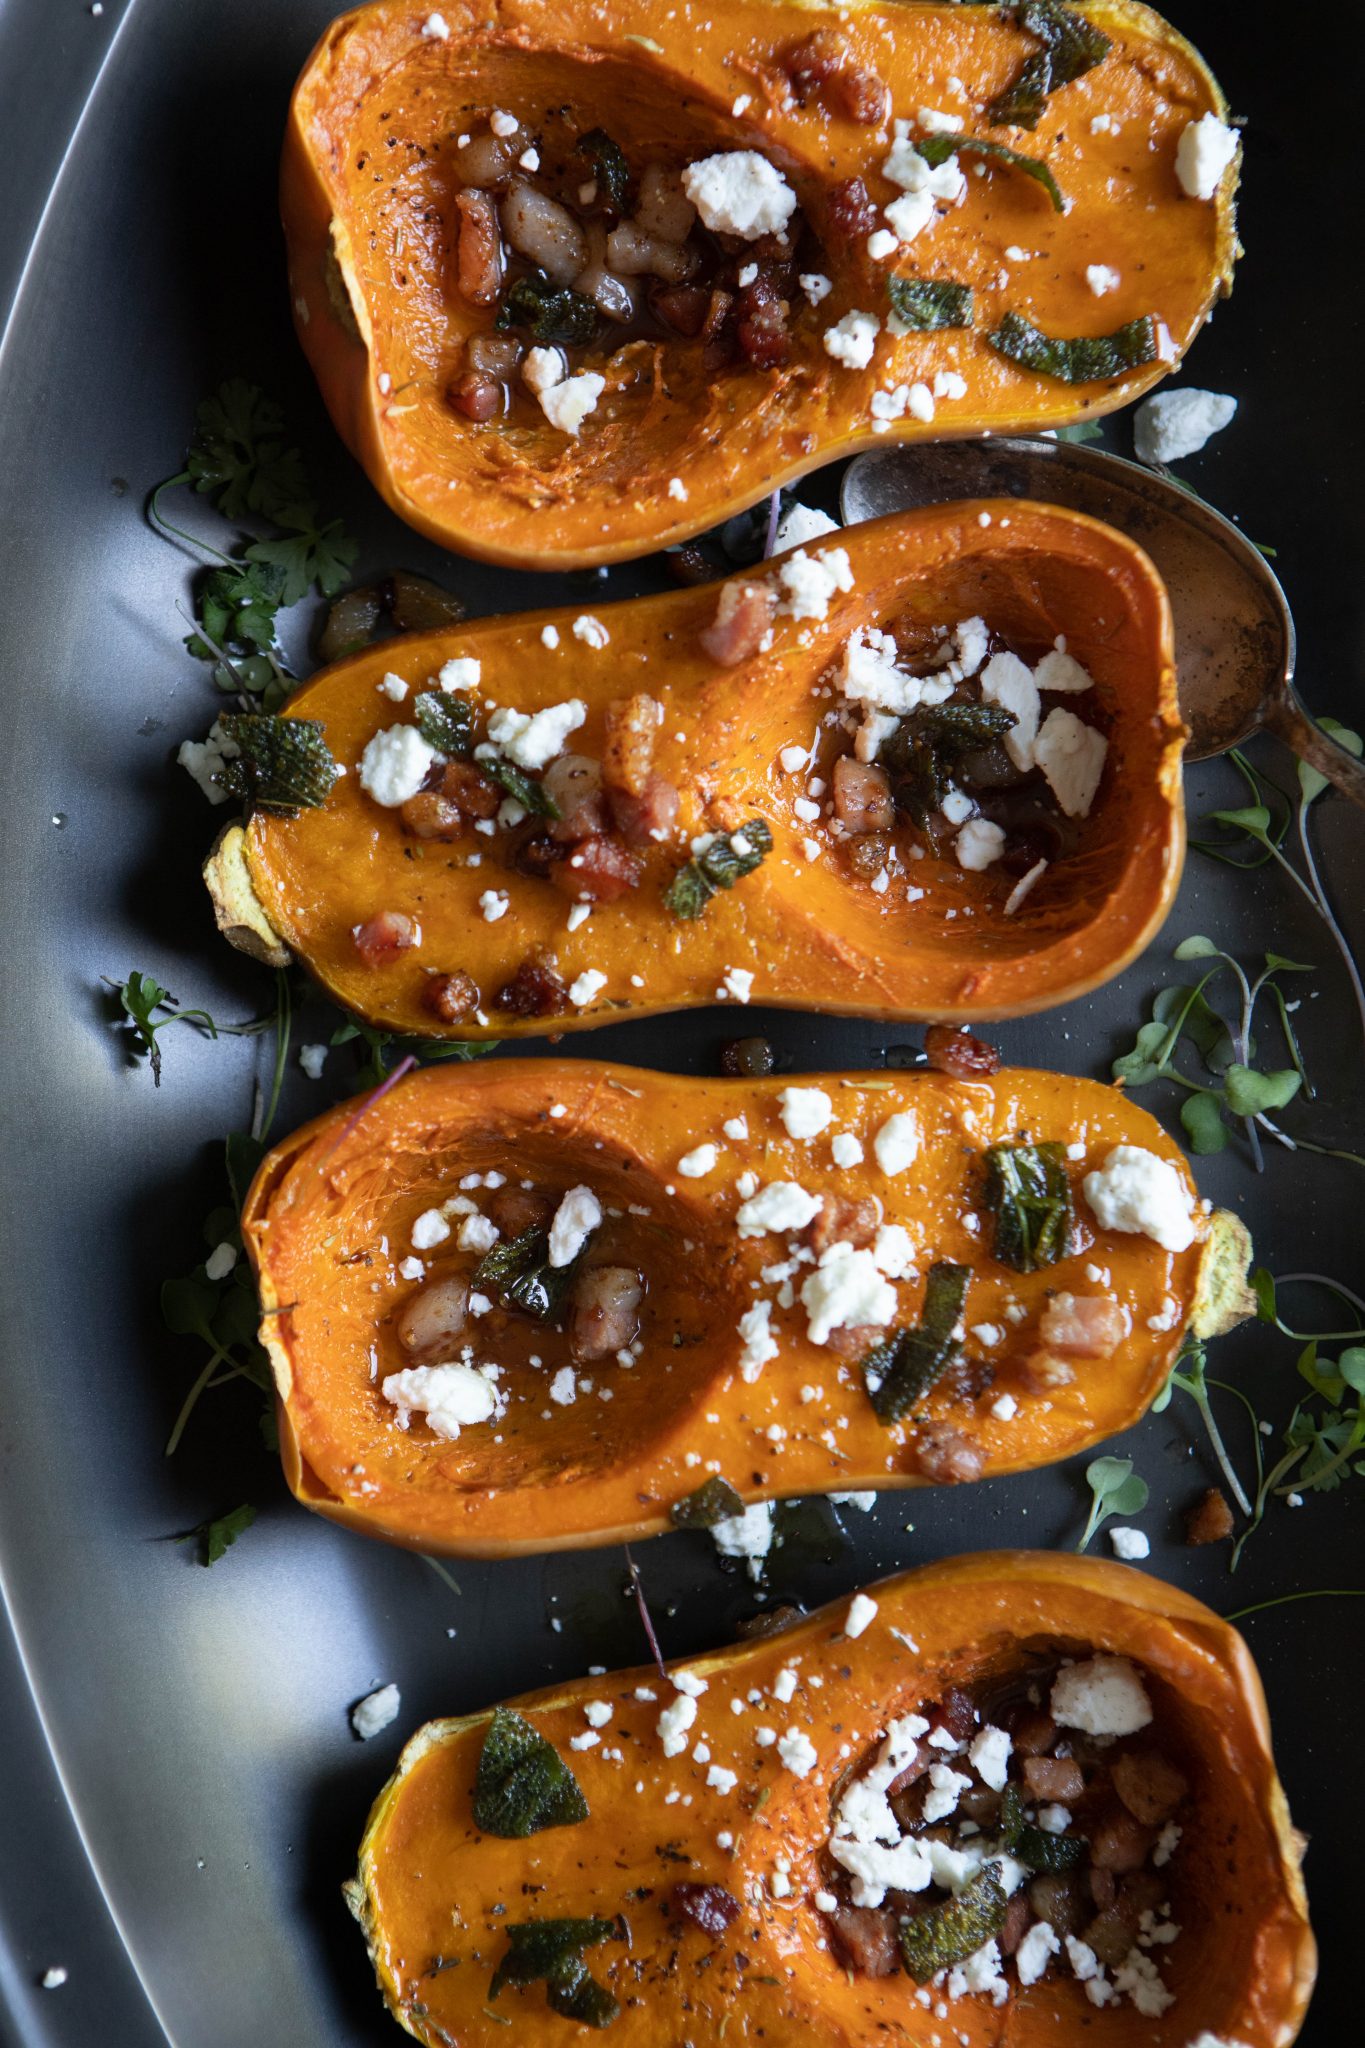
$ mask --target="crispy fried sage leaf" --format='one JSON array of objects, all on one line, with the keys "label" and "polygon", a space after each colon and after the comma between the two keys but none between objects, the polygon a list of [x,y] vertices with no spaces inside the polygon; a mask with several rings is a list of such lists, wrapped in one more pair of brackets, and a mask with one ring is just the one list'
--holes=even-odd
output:
[{"label": "crispy fried sage leaf", "polygon": [[1157,360],[1159,351],[1155,320],[1150,315],[1140,316],[1106,336],[1067,338],[1049,336],[1022,315],[1008,311],[997,328],[984,337],[997,352],[1021,366],[1073,385],[1113,378]]},{"label": "crispy fried sage leaf", "polygon": [[213,779],[233,797],[250,801],[262,809],[284,813],[322,805],[339,776],[337,766],[323,738],[323,726],[317,721],[261,713],[221,714],[218,722],[225,737],[238,746],[237,756],[225,759]]},{"label": "crispy fried sage leaf", "polygon": [[468,700],[461,696],[444,692],[420,692],[414,700],[415,723],[422,736],[437,752],[450,759],[466,758],[470,752],[471,714]]},{"label": "crispy fried sage leaf", "polygon": [[1018,1860],[1034,1871],[1043,1874],[1056,1874],[1070,1870],[1083,1860],[1088,1846],[1086,1839],[1076,1835],[1051,1833],[1025,1820],[1024,1798],[1015,1784],[1005,1788],[1000,1811],[1000,1829],[1003,1846]]},{"label": "crispy fried sage leaf", "polygon": [[864,1356],[862,1363],[865,1376],[877,1383],[868,1387],[872,1406],[879,1419],[887,1423],[898,1421],[930,1390],[962,1350],[954,1334],[962,1313],[973,1269],[946,1261],[935,1261],[929,1268],[920,1323],[916,1327],[898,1330]]},{"label": "crispy fried sage leaf", "polygon": [[569,1767],[554,1748],[523,1715],[500,1705],[493,1712],[478,1763],[472,1803],[475,1823],[482,1832],[501,1838],[523,1838],[552,1827],[575,1824],[589,1817],[589,1807]]},{"label": "crispy fried sage leaf", "polygon": [[1007,1914],[1007,1897],[995,1865],[986,1864],[961,1892],[941,1904],[908,1919],[901,1926],[899,1935],[902,1958],[907,1972],[917,1983],[926,1984],[939,1972],[964,1960],[1000,1932]]},{"label": "crispy fried sage leaf", "polygon": [[597,199],[605,199],[614,210],[621,213],[627,212],[631,179],[628,164],[620,147],[604,129],[595,128],[580,136],[573,153],[585,157],[598,188]]},{"label": "crispy fried sage leaf", "polygon": [[714,1475],[702,1485],[673,1505],[670,1510],[670,1520],[674,1527],[707,1529],[744,1512],[744,1505],[741,1497],[732,1485],[720,1475]]},{"label": "crispy fried sage leaf", "polygon": [[530,814],[556,820],[561,815],[559,807],[541,782],[525,773],[515,764],[503,758],[490,757],[478,760],[477,765],[484,777],[500,788]]},{"label": "crispy fried sage leaf", "polygon": [[894,315],[909,329],[928,332],[951,328],[969,328],[973,323],[973,295],[971,287],[951,281],[892,276],[887,277],[887,293]]},{"label": "crispy fried sage leaf", "polygon": [[1032,1272],[1068,1256],[1072,1235],[1073,1207],[1064,1149],[1060,1143],[991,1147],[985,1154],[987,1174],[984,1202],[995,1218],[994,1255],[999,1262],[1021,1273]]},{"label": "crispy fried sage leaf", "polygon": [[547,2002],[557,2013],[599,2030],[611,2024],[620,2012],[619,2002],[588,1973],[583,1951],[607,1941],[629,1941],[630,1931],[623,1915],[610,1920],[597,1918],[535,1920],[507,1925],[508,1949],[490,1982],[489,1999],[494,2001],[508,1984],[520,1988],[543,1980],[547,1987]]},{"label": "crispy fried sage leaf", "polygon": [[486,1253],[476,1269],[472,1283],[476,1289],[497,1294],[506,1304],[516,1307],[540,1321],[555,1320],[579,1268],[581,1256],[564,1267],[552,1267],[549,1262],[549,1236],[544,1230],[530,1229],[514,1239],[502,1241]]},{"label": "crispy fried sage leaf", "polygon": [[534,272],[517,279],[505,293],[495,321],[497,329],[523,328],[537,344],[583,345],[594,337],[598,316],[595,301],[571,289],[559,286],[542,273]]},{"label": "crispy fried sage leaf", "polygon": [[1009,86],[992,102],[987,114],[993,125],[1012,125],[1035,129],[1051,94],[1098,65],[1112,47],[1111,39],[1083,17],[1054,0],[1015,0],[1014,13],[1020,26],[1039,38],[1044,47],[1027,59]]},{"label": "crispy fried sage leaf", "polygon": [[[701,915],[716,890],[732,888],[736,881],[756,870],[773,845],[771,830],[763,818],[750,818],[735,833],[718,835],[706,849],[678,871],[663,897],[667,906],[678,917],[691,920]],[[735,840],[741,841],[741,849],[736,849]]]},{"label": "crispy fried sage leaf", "polygon": [[1002,163],[1021,172],[1039,183],[1046,191],[1056,212],[1063,213],[1065,205],[1064,196],[1050,167],[1042,160],[987,139],[955,134],[935,134],[916,143],[917,153],[932,166],[942,165],[951,155],[968,152]]},{"label": "crispy fried sage leaf", "polygon": [[947,795],[957,761],[962,755],[987,746],[1004,735],[1016,722],[1012,714],[996,706],[965,702],[949,702],[938,706],[922,707],[903,722],[884,747],[882,757],[895,778],[892,795],[897,806],[924,827]]}]

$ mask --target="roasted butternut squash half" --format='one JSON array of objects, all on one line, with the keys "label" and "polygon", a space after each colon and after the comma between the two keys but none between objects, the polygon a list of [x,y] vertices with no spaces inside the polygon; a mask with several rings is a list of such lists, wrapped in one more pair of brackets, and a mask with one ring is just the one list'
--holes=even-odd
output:
[{"label": "roasted butternut squash half", "polygon": [[441,545],[492,561],[559,568],[623,560],[696,533],[783,483],[888,433],[899,438],[1042,430],[1129,403],[1175,366],[1231,278],[1237,145],[1219,89],[1192,47],[1146,6],[1108,0],[1076,12],[1048,0],[1024,6],[741,0],[720,14],[699,0],[623,0],[599,11],[565,0],[521,0],[496,12],[459,0],[435,13],[420,0],[382,0],[341,16],[322,36],[295,88],[284,147],[281,194],[296,328],[339,432],[395,512]]},{"label": "roasted butternut squash half", "polygon": [[1167,598],[1148,557],[1116,532],[1062,509],[1002,500],[926,509],[827,535],[728,581],[587,611],[536,612],[384,643],[318,674],[292,699],[284,734],[314,741],[327,760],[310,809],[258,811],[221,837],[206,874],[227,937],[274,963],[297,956],[339,1003],[398,1032],[473,1039],[559,1032],[716,1001],[765,1003],[891,1018],[993,1018],[1072,1000],[1120,970],[1152,939],[1178,886],[1184,847],[1178,715]]},{"label": "roasted butternut squash half", "polygon": [[673,1518],[727,1520],[744,1504],[815,1491],[947,1482],[1032,1468],[1089,1448],[1137,1420],[1163,1385],[1186,1330],[1213,1335],[1249,1313],[1246,1231],[1230,1214],[1204,1211],[1179,1151],[1150,1116],[1110,1086],[1040,1072],[1008,1071],[974,1082],[935,1073],[709,1081],[578,1061],[514,1060],[414,1073],[371,1102],[339,1106],[275,1148],[261,1167],[242,1217],[276,1381],[285,1476],[301,1502],[359,1530],[432,1552],[498,1555],[605,1543],[666,1529]]},{"label": "roasted butternut squash half", "polygon": [[1009,1551],[959,1558],[886,1580],[783,1631],[661,1673],[647,1667],[544,1689],[494,1711],[430,1723],[412,1738],[370,1815],[348,1899],[364,1931],[388,2008],[420,2043],[482,2048],[579,2038],[576,2027],[605,2028],[620,2046],[760,2040],[772,2048],[860,2048],[869,2041],[1151,2048],[1283,2048],[1295,2038],[1311,1993],[1316,1961],[1295,1836],[1275,1769],[1261,1683],[1242,1638],[1197,1600],[1130,1567],[1072,1556]]}]

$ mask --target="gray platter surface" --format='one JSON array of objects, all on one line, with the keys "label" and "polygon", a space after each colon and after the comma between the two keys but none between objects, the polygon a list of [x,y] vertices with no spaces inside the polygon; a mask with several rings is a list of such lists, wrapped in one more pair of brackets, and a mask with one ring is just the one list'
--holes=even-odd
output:
[{"label": "gray platter surface", "polygon": [[[362,2048],[394,2041],[337,1890],[403,1729],[556,1678],[644,1654],[616,1552],[457,1566],[458,1595],[420,1560],[348,1537],[294,1508],[260,1447],[252,1404],[220,1393],[170,1463],[160,1451],[194,1361],[159,1325],[158,1281],[200,1257],[199,1220],[218,1197],[216,1141],[247,1118],[257,1047],[174,1034],[159,1094],[109,1030],[99,980],[140,967],[226,1018],[255,1014],[265,995],[258,972],[216,943],[196,873],[211,821],[171,754],[212,717],[209,687],[179,646],[189,564],[141,521],[143,492],[177,466],[196,402],[226,375],[254,377],[283,401],[327,505],[362,536],[361,570],[403,563],[447,577],[478,612],[662,587],[657,560],[592,578],[519,575],[446,560],[393,522],[331,436],[288,329],[272,186],[288,86],[331,8],[318,0],[6,0],[0,7],[0,85],[10,165],[0,243],[0,293],[16,302],[0,359],[0,675],[6,695],[0,858],[6,914],[0,1568],[13,1633],[0,1629],[0,1692],[6,1728],[0,1864],[0,2038],[26,2048],[104,2041],[116,2048]],[[1301,629],[1300,684],[1314,708],[1358,721],[1365,696],[1365,510],[1355,488],[1357,343],[1340,260],[1342,196],[1356,189],[1355,96],[1365,37],[1357,20],[1321,39],[1281,27],[1251,38],[1234,0],[1174,0],[1178,22],[1218,64],[1236,109],[1250,116],[1242,281],[1183,374],[1241,399],[1238,422],[1187,474],[1277,553]],[[1131,1035],[1180,935],[1202,929],[1248,956],[1270,948],[1319,964],[1299,1019],[1319,1096],[1293,1114],[1304,1136],[1362,1147],[1361,1038],[1346,982],[1321,931],[1273,869],[1240,876],[1193,854],[1183,895],[1154,954],[1092,1000],[998,1031],[1009,1058],[1100,1074]],[[1352,2038],[1361,1808],[1348,1734],[1365,1667],[1349,1602],[1271,1608],[1246,1624],[1266,1680],[1325,1956],[1308,2048]],[[771,1597],[818,1602],[878,1573],[971,1547],[1075,1542],[1085,1493],[1077,1465],[959,1493],[884,1498],[869,1516],[804,1508],[772,1572]],[[1273,1514],[1232,1581],[1223,1556],[1181,1547],[1178,1510],[1211,1476],[1192,1415],[1178,1402],[1118,1443],[1151,1482],[1152,1567],[1223,1609],[1363,1579],[1358,1486]],[[1234,1149],[1199,1166],[1205,1192],[1244,1211],[1272,1268],[1359,1275],[1360,1167],[1278,1152],[1258,1180]],[[720,1574],[705,1538],[674,1536],[643,1547],[640,1560],[670,1654],[725,1641],[756,1601],[744,1579]],[[710,1072],[733,1016],[711,1012],[600,1032],[570,1052]],[[792,1069],[875,1065],[914,1032],[750,1011]],[[1293,1347],[1253,1327],[1221,1347],[1218,1366],[1282,1424],[1294,1405]],[[1339,909],[1365,943],[1359,820],[1328,798],[1317,827]],[[229,1558],[207,1573],[171,1537],[250,1496],[261,1520]],[[348,1732],[347,1704],[390,1678],[403,1689],[401,1723],[363,1747]],[[291,1076],[285,1125],[354,1085],[337,1053],[320,1089]],[[1190,774],[1191,815],[1241,797],[1233,771],[1215,762]],[[1250,1447],[1232,1406],[1224,1416],[1245,1465]],[[832,471],[802,495],[833,504]],[[38,1988],[50,1965],[70,1972],[60,1991]]]}]

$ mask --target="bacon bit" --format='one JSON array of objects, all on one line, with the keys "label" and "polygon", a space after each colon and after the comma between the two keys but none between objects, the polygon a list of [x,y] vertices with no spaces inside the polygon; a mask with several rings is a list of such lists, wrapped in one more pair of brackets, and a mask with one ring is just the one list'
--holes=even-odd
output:
[{"label": "bacon bit", "polygon": [[971,1481],[979,1477],[984,1464],[984,1452],[950,1424],[938,1422],[923,1425],[914,1446],[919,1472],[932,1483],[950,1484]]},{"label": "bacon bit", "polygon": [[1117,1303],[1106,1297],[1076,1297],[1064,1293],[1053,1298],[1044,1311],[1039,1326],[1040,1338],[1049,1351],[1067,1356],[1092,1359],[1110,1357],[1128,1333],[1128,1316]]},{"label": "bacon bit", "polygon": [[839,1356],[849,1359],[861,1358],[884,1338],[886,1333],[882,1326],[870,1324],[862,1326],[837,1326],[830,1331],[827,1341],[828,1348]]},{"label": "bacon bit", "polygon": [[835,1242],[846,1242],[858,1249],[872,1245],[881,1221],[881,1206],[874,1197],[853,1198],[827,1195],[821,1209],[801,1233],[818,1257]]},{"label": "bacon bit", "polygon": [[652,295],[652,309],[663,322],[685,338],[693,339],[700,335],[707,318],[712,296],[705,288],[694,285],[680,285],[658,291]]},{"label": "bacon bit", "polygon": [[613,823],[628,845],[641,846],[660,843],[673,830],[680,807],[680,796],[676,786],[659,775],[651,775],[640,795],[636,798],[614,790],[609,793],[609,806]]},{"label": "bacon bit", "polygon": [[1085,1789],[1084,1773],[1079,1763],[1073,1759],[1044,1756],[1028,1756],[1023,1763],[1023,1778],[1030,1794],[1037,1800],[1059,1802],[1068,1805],[1080,1799]]},{"label": "bacon bit", "polygon": [[725,667],[734,667],[754,654],[771,626],[776,604],[775,592],[768,583],[727,582],[721,592],[714,620],[700,635],[701,647],[708,657]]},{"label": "bacon bit", "polygon": [[459,805],[434,790],[423,790],[403,803],[399,811],[404,829],[415,837],[425,840],[454,841],[463,835],[466,821]]},{"label": "bacon bit", "polygon": [[761,275],[740,291],[737,306],[737,336],[741,350],[750,363],[757,369],[780,368],[788,359],[787,303],[769,277]]},{"label": "bacon bit", "polygon": [[706,1884],[681,1882],[671,1887],[670,1902],[677,1912],[693,1921],[708,1934],[718,1939],[741,1913],[740,1902],[723,1886],[712,1883]]},{"label": "bacon bit", "polygon": [[613,700],[607,707],[601,768],[603,784],[609,789],[637,797],[642,794],[649,779],[662,712],[659,702],[647,693],[639,692],[627,698]]},{"label": "bacon bit", "polygon": [[852,177],[841,182],[832,189],[827,205],[827,219],[831,242],[852,243],[869,235],[878,225],[878,212],[861,177]]},{"label": "bacon bit", "polygon": [[495,201],[489,193],[465,188],[455,193],[454,202],[458,217],[457,287],[462,297],[472,304],[486,306],[495,303],[501,290],[503,271],[503,254]]},{"label": "bacon bit", "polygon": [[896,1916],[887,1908],[857,1908],[842,1904],[825,1916],[832,1947],[838,1960],[846,1967],[868,1977],[884,1977],[896,1972],[900,1963]]},{"label": "bacon bit", "polygon": [[1152,1830],[1143,1826],[1124,1808],[1114,1808],[1090,1834],[1090,1856],[1095,1867],[1119,1875],[1141,1869],[1155,1840]]},{"label": "bacon bit", "polygon": [[422,991],[422,1006],[442,1022],[454,1024],[469,1016],[479,1006],[479,990],[469,973],[458,971],[453,974],[428,976]]},{"label": "bacon bit", "polygon": [[1042,1756],[1050,1750],[1057,1736],[1057,1727],[1050,1715],[1040,1712],[1031,1712],[1019,1721],[1013,1732],[1013,1744],[1016,1751],[1025,1756]]},{"label": "bacon bit", "polygon": [[483,1202],[485,1212],[506,1239],[512,1240],[530,1230],[547,1228],[553,1215],[553,1205],[548,1197],[509,1183],[500,1189],[489,1191]]},{"label": "bacon bit", "polygon": [[497,416],[502,411],[504,394],[502,386],[494,379],[476,371],[467,371],[451,382],[447,389],[447,402],[454,411],[477,423],[484,423]]},{"label": "bacon bit", "polygon": [[577,1363],[610,1356],[630,1344],[639,1331],[639,1309],[643,1294],[643,1282],[637,1269],[613,1265],[590,1268],[577,1279],[570,1298],[569,1332],[572,1354]]},{"label": "bacon bit", "polygon": [[556,864],[549,878],[564,893],[577,901],[612,902],[638,885],[642,870],[639,858],[618,840],[599,834],[581,841],[565,859]]},{"label": "bacon bit", "polygon": [[1008,1900],[1005,1919],[997,1937],[998,1944],[1001,1955],[1007,1957],[1013,1956],[1033,1919],[1033,1914],[1026,1893],[1018,1892]]},{"label": "bacon bit", "polygon": [[509,865],[518,872],[541,879],[548,878],[554,867],[563,857],[563,849],[546,833],[536,833],[519,841],[508,856]]},{"label": "bacon bit", "polygon": [[366,966],[387,965],[402,952],[419,944],[419,931],[415,921],[404,914],[386,911],[380,913],[357,928],[353,935],[358,953]]},{"label": "bacon bit", "polygon": [[1000,1054],[994,1046],[972,1034],[944,1024],[932,1024],[925,1030],[924,1049],[928,1067],[957,1079],[968,1079],[996,1074],[1000,1067]]},{"label": "bacon bit", "polygon": [[521,963],[512,979],[497,995],[496,1004],[499,1009],[513,1016],[534,1017],[561,1014],[570,1007],[566,984],[554,968],[543,961],[529,958]]},{"label": "bacon bit", "polygon": [[947,1687],[936,1706],[927,1715],[932,1728],[942,1728],[957,1741],[965,1741],[977,1724],[976,1708],[970,1694],[958,1687]]},{"label": "bacon bit", "polygon": [[732,294],[720,289],[712,289],[705,317],[699,332],[702,343],[716,343],[730,315],[733,304]]},{"label": "bacon bit", "polygon": [[1185,1540],[1189,1546],[1201,1546],[1224,1540],[1233,1533],[1234,1519],[1231,1507],[1219,1488],[1209,1488],[1185,1514]]},{"label": "bacon bit", "polygon": [[876,125],[886,120],[890,110],[890,89],[877,73],[857,64],[852,48],[843,36],[823,28],[784,53],[780,60],[782,69],[788,74],[799,105],[818,97],[828,110],[861,125]]}]

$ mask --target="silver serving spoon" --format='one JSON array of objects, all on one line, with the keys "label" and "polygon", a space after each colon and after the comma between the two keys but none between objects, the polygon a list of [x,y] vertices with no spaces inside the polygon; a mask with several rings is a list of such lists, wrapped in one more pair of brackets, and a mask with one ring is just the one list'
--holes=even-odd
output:
[{"label": "silver serving spoon", "polygon": [[1297,636],[1284,592],[1266,561],[1237,527],[1208,505],[1144,466],[1090,446],[1035,438],[992,439],[896,448],[862,455],[849,465],[842,483],[841,508],[847,524],[906,509],[964,498],[1013,496],[1060,504],[1103,520],[1137,541],[1151,556],[1167,585],[1174,617],[1180,707],[1189,732],[1185,755],[1199,761],[1244,742],[1261,728],[1272,732],[1359,806],[1365,807],[1365,766],[1312,721],[1293,687]]}]

